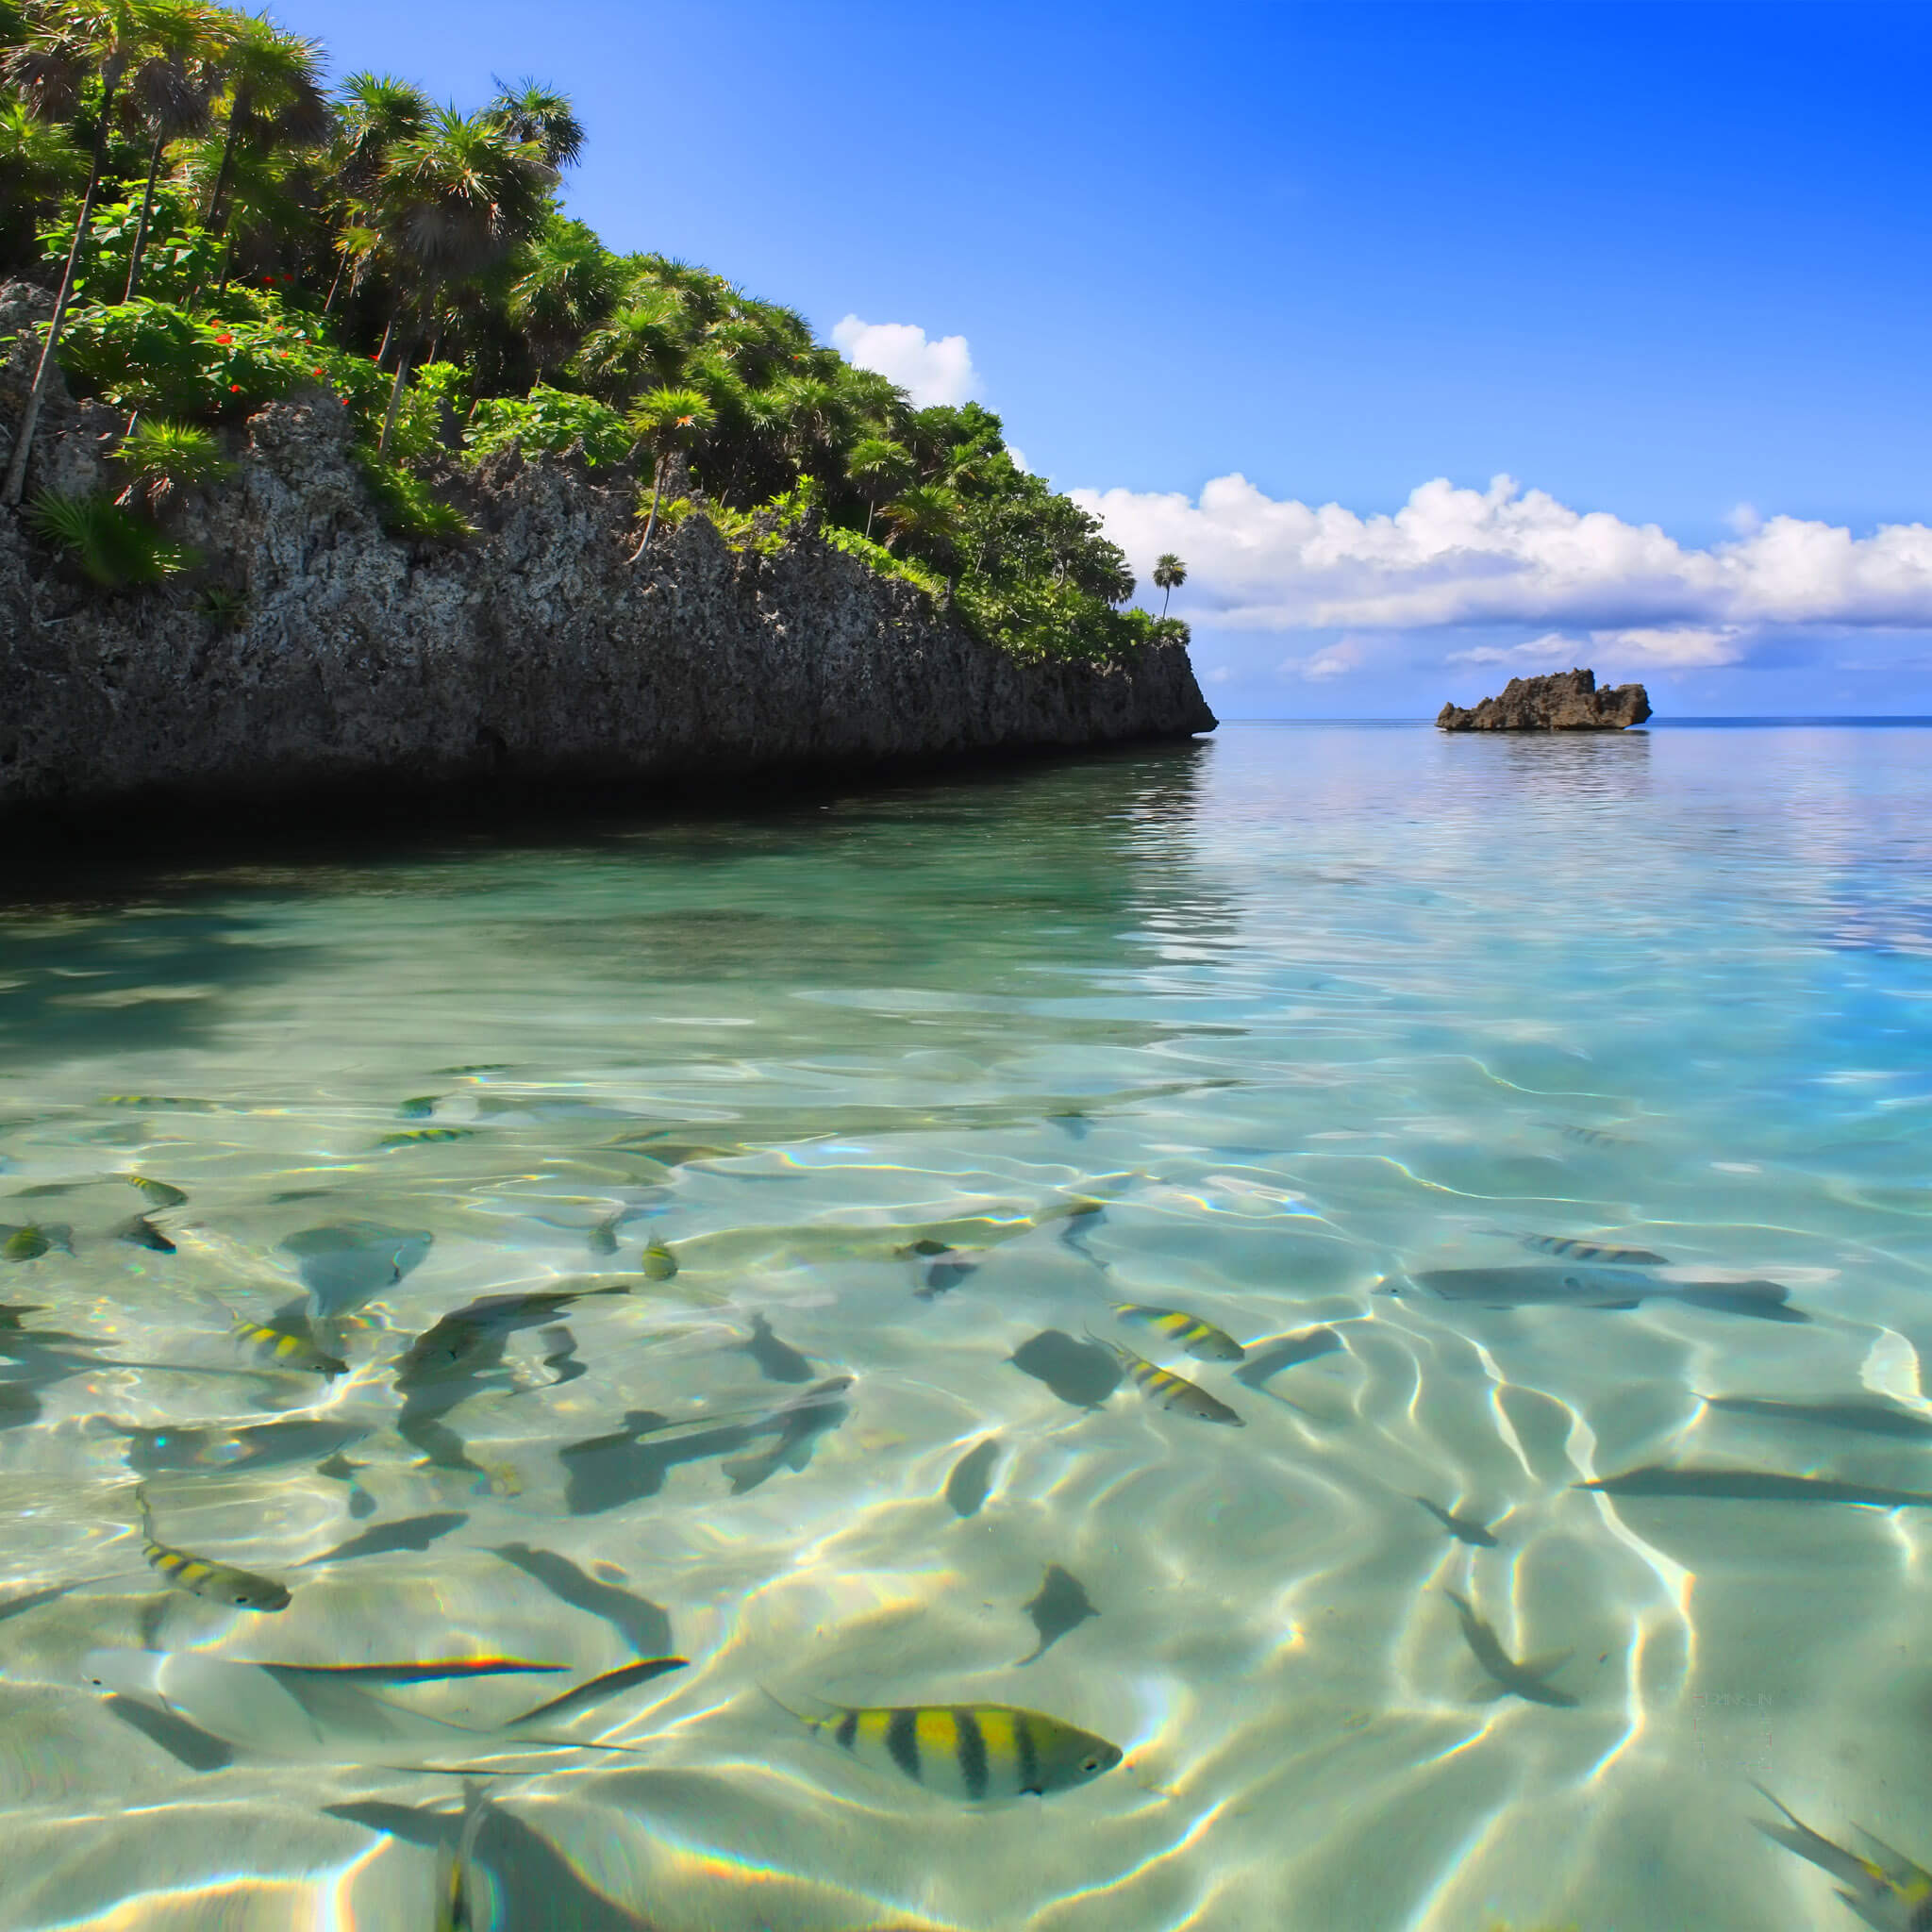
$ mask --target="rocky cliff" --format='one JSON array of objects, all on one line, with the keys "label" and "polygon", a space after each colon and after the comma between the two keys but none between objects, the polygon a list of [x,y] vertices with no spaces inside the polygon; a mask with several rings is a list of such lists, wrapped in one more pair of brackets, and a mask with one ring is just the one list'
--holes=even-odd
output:
[{"label": "rocky cliff", "polygon": [[1512,678],[1500,695],[1483,699],[1473,708],[1445,704],[1435,722],[1444,730],[1619,730],[1642,723],[1652,715],[1644,686],[1632,683],[1599,691],[1591,670],[1578,668],[1568,673],[1527,678]]},{"label": "rocky cliff", "polygon": [[[105,594],[81,583],[13,513],[0,508],[0,814],[36,808],[75,811],[149,796],[274,803],[322,791],[373,799],[480,783],[491,789],[627,791],[762,774],[921,766],[958,756],[1082,747],[1213,728],[1184,649],[1152,648],[1124,666],[1020,661],[980,641],[910,586],[889,580],[807,532],[770,555],[734,551],[704,515],[658,531],[647,558],[634,567],[636,475],[569,455],[525,459],[511,451],[451,484],[478,534],[454,547],[413,544],[385,535],[352,458],[342,408],[321,388],[263,408],[233,431],[234,477],[171,512],[171,533],[198,550],[239,601],[213,616],[183,590]],[[119,487],[106,459],[125,420],[61,395],[43,418],[28,490]]]}]

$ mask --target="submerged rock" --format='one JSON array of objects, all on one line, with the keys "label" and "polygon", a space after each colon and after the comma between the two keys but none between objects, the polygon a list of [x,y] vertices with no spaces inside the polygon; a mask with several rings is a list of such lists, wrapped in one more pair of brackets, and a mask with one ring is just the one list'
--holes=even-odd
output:
[{"label": "submerged rock", "polygon": [[1652,715],[1644,686],[1632,683],[1599,691],[1592,670],[1578,667],[1567,673],[1526,678],[1512,678],[1499,696],[1486,697],[1471,709],[1445,703],[1436,721],[1439,728],[1453,731],[1487,730],[1614,730],[1641,724]]}]

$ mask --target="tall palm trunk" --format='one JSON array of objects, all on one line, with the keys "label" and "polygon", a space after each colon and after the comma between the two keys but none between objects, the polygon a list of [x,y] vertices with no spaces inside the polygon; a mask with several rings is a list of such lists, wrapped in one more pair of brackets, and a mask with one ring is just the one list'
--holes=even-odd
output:
[{"label": "tall palm trunk", "polygon": [[867,541],[870,541],[875,511],[875,500],[868,498],[868,516],[864,533]]},{"label": "tall palm trunk", "polygon": [[386,455],[389,449],[411,360],[407,344],[400,353],[395,375],[378,446],[378,454]]},{"label": "tall palm trunk", "polygon": [[225,233],[225,224],[218,224],[216,219],[224,193],[230,181],[234,157],[241,131],[241,120],[248,110],[248,97],[244,89],[239,92],[231,104],[222,158],[204,218],[204,225],[216,234]]},{"label": "tall palm trunk", "polygon": [[124,302],[132,301],[137,293],[145,243],[152,214],[158,168],[165,142],[165,135],[158,130],[154,140],[142,202],[132,249],[128,276],[123,298]]},{"label": "tall palm trunk", "polygon": [[73,295],[79,252],[91,226],[91,219],[105,167],[110,112],[119,79],[118,70],[104,74],[100,118],[89,182],[77,215],[74,239],[33,384],[16,433],[13,451],[0,493],[0,503],[16,507],[23,497],[27,461],[38,419],[55,368],[58,340]]},{"label": "tall palm trunk", "polygon": [[665,459],[661,454],[657,457],[654,468],[654,489],[651,508],[642,538],[637,550],[626,562],[634,566],[645,553],[653,534],[658,510]]},{"label": "tall palm trunk", "polygon": [[1167,613],[1168,602],[1171,595],[1171,586],[1164,586],[1162,618],[1164,622]]}]

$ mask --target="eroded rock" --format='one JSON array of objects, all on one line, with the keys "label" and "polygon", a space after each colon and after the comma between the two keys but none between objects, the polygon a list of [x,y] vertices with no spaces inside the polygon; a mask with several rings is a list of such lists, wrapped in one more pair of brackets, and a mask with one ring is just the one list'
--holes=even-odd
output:
[{"label": "eroded rock", "polygon": [[1632,683],[1599,691],[1592,670],[1577,668],[1566,673],[1525,678],[1512,678],[1500,695],[1485,698],[1471,709],[1445,703],[1435,723],[1444,730],[1618,730],[1643,723],[1652,714],[1644,686]]}]

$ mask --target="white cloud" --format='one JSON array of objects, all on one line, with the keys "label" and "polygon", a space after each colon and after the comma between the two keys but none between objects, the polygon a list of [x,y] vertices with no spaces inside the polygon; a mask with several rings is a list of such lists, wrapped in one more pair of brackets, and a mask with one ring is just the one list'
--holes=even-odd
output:
[{"label": "white cloud", "polygon": [[1024,473],[1030,472],[1030,467],[1022,450],[1008,441],[1005,445],[1007,454],[1016,468]]},{"label": "white cloud", "polygon": [[1575,637],[1554,631],[1511,647],[1482,646],[1450,654],[1445,661],[1450,664],[1509,665],[1524,670],[1550,670],[1586,664],[1598,650],[1611,650],[1620,659],[1672,668],[1718,666],[1738,663],[1747,655],[1750,635],[1739,627],[1660,626],[1595,629]]},{"label": "white cloud", "polygon": [[1592,642],[1622,644],[1632,656],[1669,665],[1734,663],[1745,654],[1748,628],[1798,625],[1924,626],[1932,624],[1932,529],[1922,524],[1886,525],[1857,540],[1845,528],[1787,516],[1737,518],[1738,538],[1703,549],[1682,545],[1655,525],[1634,525],[1606,512],[1580,512],[1501,475],[1483,491],[1438,479],[1420,486],[1395,513],[1361,516],[1337,506],[1272,499],[1238,473],[1209,481],[1195,502],[1181,494],[1077,491],[1074,498],[1100,517],[1143,579],[1158,552],[1175,550],[1189,561],[1191,603],[1207,621],[1242,627],[1409,629],[1511,622],[1587,630]]},{"label": "white cloud", "polygon": [[1367,650],[1360,640],[1346,637],[1335,644],[1303,658],[1290,658],[1279,666],[1282,675],[1298,676],[1307,681],[1321,682],[1345,675],[1362,667],[1367,658]]},{"label": "white cloud", "polygon": [[870,324],[849,313],[830,331],[833,343],[852,364],[880,373],[908,391],[915,407],[962,404],[974,392],[979,379],[972,361],[968,341],[962,334],[929,341],[923,327],[908,324]]}]

